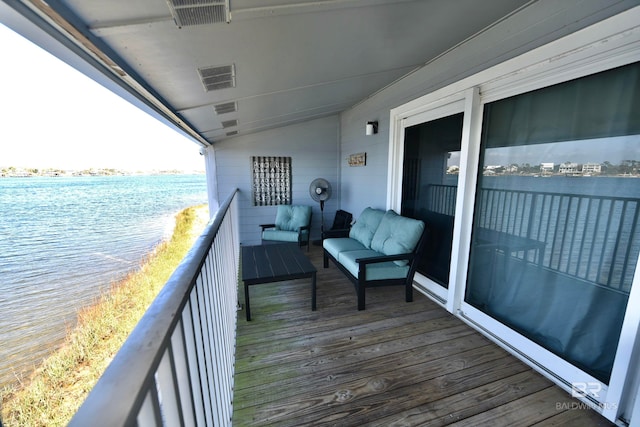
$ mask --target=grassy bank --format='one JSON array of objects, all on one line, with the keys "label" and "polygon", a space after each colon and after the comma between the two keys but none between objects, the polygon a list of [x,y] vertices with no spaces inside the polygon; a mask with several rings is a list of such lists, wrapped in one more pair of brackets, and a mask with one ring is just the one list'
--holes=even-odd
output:
[{"label": "grassy bank", "polygon": [[5,427],[20,426],[51,426],[66,425],[157,294],[186,254],[205,225],[208,211],[204,205],[185,209],[177,215],[175,228],[171,240],[160,244],[142,263],[141,267],[102,295],[93,305],[79,311],[77,327],[70,330],[64,344],[49,357],[43,363],[24,384],[2,391],[2,421]]}]

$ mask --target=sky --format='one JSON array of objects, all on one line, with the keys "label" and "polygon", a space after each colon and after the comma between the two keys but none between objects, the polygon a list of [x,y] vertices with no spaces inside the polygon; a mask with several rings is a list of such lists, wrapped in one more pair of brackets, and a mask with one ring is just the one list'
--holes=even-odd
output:
[{"label": "sky", "polygon": [[172,170],[204,170],[204,157],[199,154],[199,145],[121,98],[0,23],[0,57],[6,59],[0,69],[0,167],[51,168],[78,170],[93,168],[112,168],[133,171]]}]

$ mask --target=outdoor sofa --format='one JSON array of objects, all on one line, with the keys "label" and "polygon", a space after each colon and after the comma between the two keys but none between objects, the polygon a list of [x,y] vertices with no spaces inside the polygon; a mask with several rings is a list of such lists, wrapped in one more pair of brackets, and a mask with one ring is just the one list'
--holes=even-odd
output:
[{"label": "outdoor sofa", "polygon": [[323,260],[324,268],[328,268],[330,259],[339,268],[354,285],[357,293],[357,310],[365,310],[365,289],[371,287],[396,285],[405,287],[405,300],[410,303],[413,299],[413,278],[426,238],[425,224],[421,221],[401,216],[392,210],[385,211],[368,207],[363,211],[349,231],[348,237],[327,238],[323,242]]}]

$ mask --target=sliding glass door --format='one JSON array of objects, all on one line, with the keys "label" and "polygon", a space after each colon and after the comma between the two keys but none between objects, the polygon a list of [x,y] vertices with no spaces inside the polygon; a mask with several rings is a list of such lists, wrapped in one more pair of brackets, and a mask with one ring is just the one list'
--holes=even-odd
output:
[{"label": "sliding glass door", "polygon": [[401,214],[406,216],[423,220],[428,228],[428,239],[425,250],[419,264],[417,271],[443,288],[448,288],[455,212],[460,161],[461,141],[464,113],[459,113],[418,124],[405,128],[403,169]]},{"label": "sliding glass door", "polygon": [[636,11],[574,36],[546,45],[427,94],[391,110],[389,158],[388,207],[425,221],[432,237],[415,279],[417,289],[612,421],[636,419],[640,416],[640,373],[638,369],[640,341],[640,176],[640,33]]},{"label": "sliding glass door", "polygon": [[485,105],[468,274],[464,301],[606,385],[610,380],[640,247],[640,80],[640,62],[490,103]]}]

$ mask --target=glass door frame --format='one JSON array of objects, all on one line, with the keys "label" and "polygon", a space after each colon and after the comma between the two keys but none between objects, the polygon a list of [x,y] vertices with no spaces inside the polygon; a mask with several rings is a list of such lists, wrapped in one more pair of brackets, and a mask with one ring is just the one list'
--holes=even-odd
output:
[{"label": "glass door frame", "polygon": [[484,104],[634,62],[640,61],[640,6],[625,12],[485,70],[390,110],[390,129],[387,204],[388,208],[399,211],[401,205],[404,134],[407,127],[464,111],[461,159],[454,227],[449,286],[448,290],[421,275],[416,274],[417,289],[576,397],[614,422],[620,418],[640,424],[637,394],[640,386],[640,257],[637,264],[609,386],[604,384],[475,308],[464,302],[480,151],[481,126]]},{"label": "glass door frame", "polygon": [[460,113],[464,114],[461,144],[460,173],[458,179],[454,225],[452,241],[452,250],[450,266],[449,287],[445,288],[427,277],[417,272],[414,279],[418,286],[418,290],[426,294],[451,312],[455,301],[460,298],[456,293],[457,287],[452,285],[458,281],[457,276],[461,262],[467,262],[458,255],[465,252],[465,248],[459,245],[465,240],[461,238],[461,225],[466,222],[458,220],[466,214],[461,198],[466,194],[465,188],[469,183],[471,172],[476,180],[474,166],[477,162],[470,164],[468,154],[474,150],[469,144],[476,124],[471,120],[473,107],[472,102],[479,102],[478,88],[472,88],[435,101],[406,112],[396,109],[396,120],[391,120],[391,132],[395,137],[390,145],[388,195],[387,205],[398,212],[401,212],[402,196],[402,165],[404,157],[404,138],[406,129],[410,127]]}]

